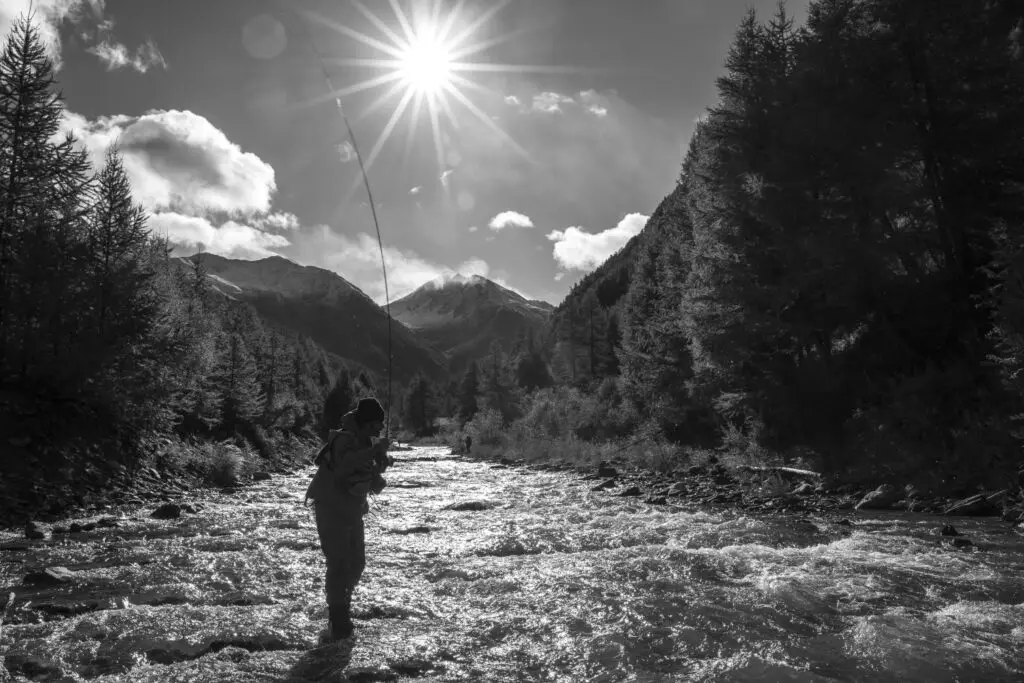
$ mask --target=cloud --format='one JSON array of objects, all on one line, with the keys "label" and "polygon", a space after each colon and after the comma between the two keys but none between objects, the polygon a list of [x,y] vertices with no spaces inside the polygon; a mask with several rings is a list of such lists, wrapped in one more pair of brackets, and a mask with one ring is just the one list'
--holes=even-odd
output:
[{"label": "cloud", "polygon": [[226,257],[253,260],[263,258],[274,254],[273,249],[279,249],[290,245],[289,240],[283,236],[269,233],[252,226],[232,221],[226,221],[218,226],[214,225],[206,218],[170,212],[151,214],[149,221],[149,227],[155,234],[167,236],[172,244],[191,253],[201,248],[204,251]]},{"label": "cloud", "polygon": [[488,226],[491,230],[498,231],[511,227],[516,228],[533,228],[534,224],[529,217],[521,213],[514,211],[504,211],[493,217]]},{"label": "cloud", "polygon": [[555,282],[560,281],[564,278],[566,273],[562,272],[558,272],[554,277]]},{"label": "cloud", "polygon": [[348,141],[344,141],[336,146],[337,152],[338,150],[339,160],[343,163],[348,163],[357,159],[357,155],[354,146]]},{"label": "cloud", "polygon": [[61,44],[59,28],[64,21],[76,25],[90,18],[90,13],[98,18],[103,12],[104,0],[0,0],[0,32],[6,37],[15,20],[20,16],[29,17],[30,11],[34,12],[34,24],[50,58],[54,61],[54,66],[59,69],[61,65]]},{"label": "cloud", "polygon": [[627,243],[634,236],[641,232],[649,217],[638,213],[632,213],[625,216],[615,227],[596,234],[589,233],[579,227],[570,227],[563,231],[554,230],[546,238],[554,242],[553,255],[561,267],[571,270],[593,270]]},{"label": "cloud", "polygon": [[546,91],[534,95],[532,102],[532,109],[535,111],[554,114],[553,113],[562,113],[562,105],[576,103],[572,97],[555,92]]},{"label": "cloud", "polygon": [[451,175],[454,173],[454,169],[445,169],[440,176],[440,180],[442,185],[446,190],[449,188]]},{"label": "cloud", "polygon": [[473,233],[477,232],[478,231],[478,227],[476,226],[471,226],[468,228],[468,232]]},{"label": "cloud", "polygon": [[148,209],[157,212],[167,211],[195,215],[219,213],[235,218],[268,213],[276,186],[274,169],[256,155],[243,150],[203,116],[188,111],[154,110],[137,117],[119,115],[99,118],[93,121],[72,113],[65,114],[63,129],[73,132],[89,152],[94,164],[99,166],[108,147],[114,143],[118,144],[136,199]]},{"label": "cloud", "polygon": [[516,106],[520,106],[521,102],[517,96],[513,95],[505,96],[504,100],[506,104]]},{"label": "cloud", "polygon": [[110,39],[107,39],[97,45],[88,48],[87,52],[96,55],[106,66],[108,71],[118,70],[127,67],[144,74],[152,68],[158,66],[166,69],[167,65],[159,49],[151,39],[136,49],[135,53],[131,54],[125,45]]},{"label": "cloud", "polygon": [[286,212],[276,212],[264,216],[255,218],[252,223],[261,230],[282,232],[298,230],[300,226],[299,219],[293,214]]},{"label": "cloud", "polygon": [[124,45],[116,40],[113,33],[114,21],[104,16],[106,0],[0,0],[0,34],[7,35],[15,18],[32,15],[32,19],[47,52],[58,71],[62,65],[62,51],[60,32],[62,24],[70,24],[76,27],[81,38],[88,45],[87,52],[95,55],[107,65],[108,70],[130,67],[143,73],[156,66],[166,67],[166,63],[155,43],[150,40],[136,48],[134,54]]},{"label": "cloud", "polygon": [[412,188],[411,188],[409,192],[412,195],[418,195],[422,190],[422,186],[417,186]]},{"label": "cloud", "polygon": [[587,112],[597,117],[602,118],[608,115],[608,108],[610,104],[610,100],[608,96],[599,93],[594,90],[587,90],[579,93],[579,100]]}]

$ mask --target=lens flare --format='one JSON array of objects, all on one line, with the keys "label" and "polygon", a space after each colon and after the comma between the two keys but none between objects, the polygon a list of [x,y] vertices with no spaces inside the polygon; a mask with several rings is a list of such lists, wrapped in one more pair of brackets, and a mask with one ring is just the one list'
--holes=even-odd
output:
[{"label": "lens flare", "polygon": [[469,78],[467,74],[478,73],[526,74],[531,73],[576,73],[583,70],[570,67],[506,64],[474,61],[486,50],[520,36],[521,31],[485,39],[480,36],[482,29],[512,0],[501,0],[474,17],[466,11],[466,0],[458,0],[450,10],[444,7],[441,0],[407,0],[405,10],[401,0],[388,0],[394,15],[394,28],[357,0],[351,0],[354,7],[381,35],[374,37],[324,16],[307,11],[303,13],[312,21],[379,54],[356,58],[324,58],[326,62],[351,67],[366,67],[376,72],[364,80],[344,87],[305,103],[309,105],[342,98],[375,88],[386,90],[357,117],[363,119],[386,106],[392,106],[391,114],[365,160],[367,169],[373,164],[403,117],[409,112],[409,144],[413,140],[421,115],[429,122],[439,170],[444,171],[451,151],[445,149],[450,137],[443,128],[448,124],[457,131],[459,127],[457,104],[523,157],[529,159],[527,152],[507,134],[470,94],[488,95],[501,102],[503,95]]}]

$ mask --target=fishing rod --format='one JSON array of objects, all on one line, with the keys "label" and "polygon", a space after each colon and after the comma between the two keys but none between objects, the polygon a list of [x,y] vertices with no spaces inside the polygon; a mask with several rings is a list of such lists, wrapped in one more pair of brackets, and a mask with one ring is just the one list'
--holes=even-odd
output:
[{"label": "fishing rod", "polygon": [[[390,311],[390,301],[387,270],[379,221],[367,171],[352,128],[343,108],[340,96],[336,96],[333,101],[348,134],[348,138],[358,163],[363,182],[367,195],[379,247],[385,295],[385,307],[387,318],[388,339],[387,344],[387,387],[385,433],[385,440],[390,436],[390,419],[392,404],[392,317]],[[301,15],[291,7],[287,7],[286,11],[294,15],[307,38],[310,49],[321,68],[321,72],[328,87],[328,93],[338,92],[326,64],[325,58],[318,48],[312,33]]]}]

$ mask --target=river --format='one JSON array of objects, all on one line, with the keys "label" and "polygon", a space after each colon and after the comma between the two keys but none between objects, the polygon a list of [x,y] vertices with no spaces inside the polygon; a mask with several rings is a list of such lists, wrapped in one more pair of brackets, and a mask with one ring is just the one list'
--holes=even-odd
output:
[{"label": "river", "polygon": [[[14,532],[0,532],[0,584],[15,594],[0,635],[0,679],[63,681],[280,681],[295,680],[545,681],[1022,681],[1024,671],[1024,538],[997,520],[943,519],[904,514],[851,515],[851,527],[816,518],[756,518],[733,513],[692,511],[594,492],[573,473],[535,471],[461,459],[441,449],[418,448],[401,454],[367,521],[368,566],[353,608],[359,638],[351,652],[316,642],[325,622],[322,592],[323,565],[311,512],[301,505],[310,472],[273,478],[230,495],[206,489],[185,496],[197,511],[175,520],[151,519],[147,509],[109,510],[119,525],[29,542]],[[950,520],[974,544],[966,549],[942,544],[936,530]],[[52,566],[53,586],[23,585],[24,576]]]}]

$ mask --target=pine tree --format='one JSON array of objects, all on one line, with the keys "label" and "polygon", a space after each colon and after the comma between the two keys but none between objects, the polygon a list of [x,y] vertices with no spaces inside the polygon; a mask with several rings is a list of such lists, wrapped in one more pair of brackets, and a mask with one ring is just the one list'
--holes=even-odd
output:
[{"label": "pine tree", "polygon": [[335,379],[332,389],[325,399],[321,413],[320,428],[321,434],[325,439],[329,429],[338,428],[342,415],[354,408],[356,399],[350,374],[347,368],[342,368]]},{"label": "pine tree", "polygon": [[419,373],[412,381],[409,388],[404,397],[404,417],[407,425],[417,436],[425,436],[433,433],[437,414],[435,393],[428,379]]},{"label": "pine tree", "polygon": [[226,332],[221,339],[220,364],[217,380],[222,398],[222,423],[225,430],[231,432],[252,424],[262,412],[264,399],[259,382],[254,358],[248,349],[243,338],[237,333]]},{"label": "pine tree", "polygon": [[61,295],[69,297],[76,291],[76,237],[88,201],[87,158],[70,137],[55,142],[63,113],[62,97],[55,90],[54,68],[37,31],[25,17],[16,19],[0,56],[0,376],[16,371],[25,381],[34,371],[54,372],[53,362],[46,362],[39,354],[60,342],[59,338],[45,339],[45,330],[60,327],[65,334],[75,326],[62,323],[77,312],[59,308]]},{"label": "pine tree", "polygon": [[477,364],[471,361],[463,375],[459,384],[457,414],[460,421],[464,423],[472,419],[478,411],[479,380]]}]

